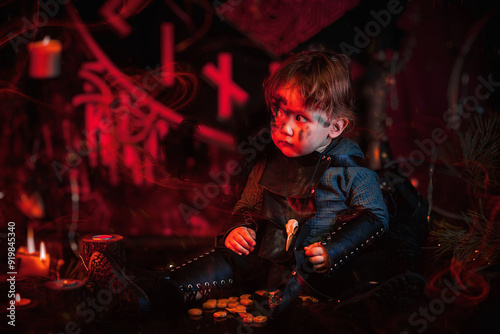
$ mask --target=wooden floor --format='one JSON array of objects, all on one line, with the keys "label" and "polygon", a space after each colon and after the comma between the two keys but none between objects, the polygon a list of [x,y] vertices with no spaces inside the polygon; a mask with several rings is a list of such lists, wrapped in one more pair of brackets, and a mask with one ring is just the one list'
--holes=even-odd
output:
[{"label": "wooden floor", "polygon": [[[478,305],[464,306],[452,304],[444,304],[431,298],[424,299],[405,309],[394,309],[367,304],[357,309],[346,311],[339,311],[334,303],[316,302],[296,300],[286,312],[262,325],[248,325],[243,323],[237,315],[230,314],[223,320],[216,320],[212,313],[206,312],[198,319],[190,318],[185,311],[181,310],[177,313],[166,313],[161,310],[153,310],[146,318],[130,317],[102,317],[98,305],[94,307],[88,295],[82,300],[76,300],[66,309],[50,304],[44,284],[49,278],[17,276],[16,289],[38,303],[35,308],[16,311],[16,327],[6,325],[6,308],[2,307],[0,331],[4,333],[119,333],[263,333],[447,333],[498,333],[500,328],[500,307],[498,275],[493,272],[491,284],[490,299]],[[200,239],[188,238],[180,238],[170,239],[151,237],[127,238],[126,242],[127,260],[131,267],[139,267],[150,270],[156,270],[175,266],[212,248],[215,241],[211,238]],[[3,304],[9,287],[4,274],[0,281]]]}]

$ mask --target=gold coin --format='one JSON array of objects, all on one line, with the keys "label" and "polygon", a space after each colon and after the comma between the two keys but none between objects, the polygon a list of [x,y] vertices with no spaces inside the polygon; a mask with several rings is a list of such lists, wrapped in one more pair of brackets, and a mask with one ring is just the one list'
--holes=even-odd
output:
[{"label": "gold coin", "polygon": [[258,323],[263,323],[267,321],[267,317],[265,316],[257,316],[253,317],[253,322]]},{"label": "gold coin", "polygon": [[253,301],[250,299],[242,299],[241,298],[240,303],[245,306],[249,306],[253,305]]},{"label": "gold coin", "polygon": [[234,314],[235,312],[236,314],[236,309],[235,308],[231,308],[227,307],[226,310],[229,312]]},{"label": "gold coin", "polygon": [[204,312],[201,309],[197,308],[192,308],[188,310],[188,314],[191,316],[198,316],[202,314]]},{"label": "gold coin", "polygon": [[228,305],[228,303],[224,301],[218,301],[217,304],[217,308],[226,308]]},{"label": "gold coin", "polygon": [[227,305],[228,308],[234,308],[238,305],[240,305],[240,303],[238,302],[229,302]]},{"label": "gold coin", "polygon": [[214,302],[208,301],[202,304],[204,305],[202,307],[205,309],[212,309],[216,308],[216,305],[218,305]]},{"label": "gold coin", "polygon": [[253,315],[250,313],[245,312],[241,312],[237,314],[242,318],[249,315]]},{"label": "gold coin", "polygon": [[242,321],[246,323],[252,323],[254,318],[251,314],[249,314],[245,315],[243,318],[242,316]]},{"label": "gold coin", "polygon": [[223,318],[227,316],[227,312],[223,311],[220,311],[216,312],[212,315],[216,318]]},{"label": "gold coin", "polygon": [[265,290],[259,290],[255,291],[255,294],[260,296],[262,297],[266,297],[270,294]]}]

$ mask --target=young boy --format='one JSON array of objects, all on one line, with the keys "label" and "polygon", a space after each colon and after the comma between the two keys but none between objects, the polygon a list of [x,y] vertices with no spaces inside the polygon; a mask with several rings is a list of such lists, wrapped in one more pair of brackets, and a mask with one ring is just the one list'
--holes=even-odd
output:
[{"label": "young boy", "polygon": [[[235,208],[235,213],[267,218],[283,229],[291,218],[298,222],[299,228],[296,236],[289,238],[296,245],[293,249],[297,276],[300,283],[315,274],[330,275],[370,241],[373,236],[381,234],[388,224],[388,217],[376,173],[353,163],[336,167],[331,163],[343,159],[364,158],[357,144],[340,136],[345,129],[352,127],[354,121],[350,74],[347,61],[343,56],[329,52],[303,52],[288,59],[264,84],[266,102],[271,112],[270,128],[273,141],[280,152],[254,167],[242,196]],[[287,258],[283,238],[263,236],[269,244],[257,245],[256,238],[258,225],[245,223],[231,230],[225,239],[225,246],[238,254],[248,255],[259,246],[261,255],[271,261]],[[330,235],[340,212],[345,212],[349,209],[356,209],[351,213],[358,216],[334,236]],[[318,292],[331,288],[310,286]],[[306,271],[306,265],[312,265],[312,270]],[[264,230],[274,230],[265,225]]]},{"label": "young boy", "polygon": [[388,227],[388,217],[377,176],[374,172],[362,167],[357,167],[363,155],[357,143],[340,136],[346,129],[354,126],[353,101],[348,63],[345,57],[331,52],[303,52],[289,58],[264,83],[266,101],[271,113],[270,131],[272,139],[277,149],[264,160],[257,163],[251,172],[241,198],[235,206],[230,230],[224,235],[224,246],[216,248],[210,255],[192,262],[172,272],[170,279],[178,283],[182,292],[212,290],[231,284],[247,289],[280,288],[284,294],[279,309],[283,310],[304,286],[328,298],[335,298],[343,292],[334,275],[352,258]]},{"label": "young boy", "polygon": [[[352,127],[354,122],[350,74],[347,60],[344,56],[331,52],[308,51],[291,56],[264,83],[266,101],[271,113],[270,130],[275,149],[267,158],[256,163],[251,172],[242,195],[234,209],[231,228],[224,234],[223,245],[173,270],[164,281],[174,287],[178,294],[196,298],[229,286],[248,292],[260,289],[279,289],[281,298],[276,311],[281,311],[305,288],[326,298],[339,300],[343,290],[353,287],[350,269],[344,266],[388,228],[388,216],[376,174],[367,168],[358,167],[364,155],[357,144],[341,136],[345,130]],[[181,302],[186,298],[178,296],[177,301]],[[168,303],[175,303],[170,297]]]}]

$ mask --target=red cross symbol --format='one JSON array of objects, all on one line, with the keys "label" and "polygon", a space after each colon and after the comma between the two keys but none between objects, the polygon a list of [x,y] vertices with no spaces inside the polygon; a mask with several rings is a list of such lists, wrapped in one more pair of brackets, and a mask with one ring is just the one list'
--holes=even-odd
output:
[{"label": "red cross symbol", "polygon": [[232,80],[232,55],[229,53],[218,53],[218,69],[213,63],[209,63],[204,66],[202,70],[203,75],[213,83],[218,86],[218,117],[222,120],[227,120],[231,118],[232,114],[232,102],[239,104],[243,104],[247,101],[249,97],[248,93],[235,83]]}]

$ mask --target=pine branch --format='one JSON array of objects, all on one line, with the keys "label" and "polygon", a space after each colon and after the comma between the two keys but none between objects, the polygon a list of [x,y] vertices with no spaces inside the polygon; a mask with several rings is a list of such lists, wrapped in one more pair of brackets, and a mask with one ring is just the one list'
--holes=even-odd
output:
[{"label": "pine branch", "polygon": [[465,133],[460,136],[464,160],[464,169],[460,176],[465,181],[471,186],[474,192],[479,191],[489,191],[498,189],[500,185],[500,115],[497,113],[489,116],[480,116],[474,117],[471,121],[471,125]]},{"label": "pine branch", "polygon": [[444,256],[451,253],[457,260],[465,262],[470,262],[474,261],[490,263],[495,261],[500,258],[500,232],[498,228],[500,222],[491,222],[484,216],[470,210],[464,217],[466,222],[466,226],[458,226],[450,223],[445,220],[436,221],[436,229],[430,232],[431,235],[440,247],[436,251],[436,256]]}]

